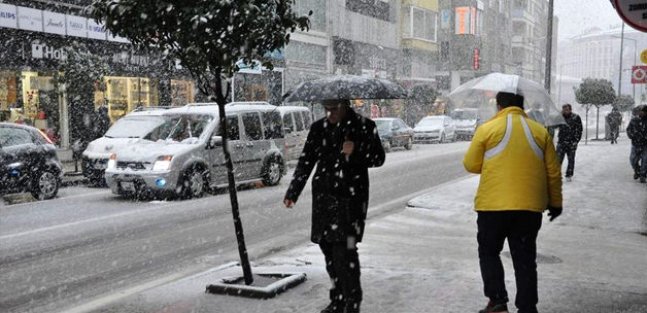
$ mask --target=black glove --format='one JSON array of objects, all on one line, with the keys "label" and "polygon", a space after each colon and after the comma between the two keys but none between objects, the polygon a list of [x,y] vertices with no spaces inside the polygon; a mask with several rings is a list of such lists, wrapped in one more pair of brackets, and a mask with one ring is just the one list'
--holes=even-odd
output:
[{"label": "black glove", "polygon": [[563,209],[561,208],[563,207],[556,207],[548,206],[547,210],[549,211],[548,216],[550,217],[549,221],[551,222],[559,216],[561,215]]}]

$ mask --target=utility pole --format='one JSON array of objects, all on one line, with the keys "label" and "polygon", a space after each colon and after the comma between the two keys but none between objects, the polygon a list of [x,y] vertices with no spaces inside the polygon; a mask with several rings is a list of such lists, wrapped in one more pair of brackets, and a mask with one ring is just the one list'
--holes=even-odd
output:
[{"label": "utility pole", "polygon": [[546,53],[545,72],[545,76],[544,87],[550,95],[551,92],[551,81],[552,59],[552,48],[553,26],[553,18],[554,4],[554,0],[549,0],[548,9],[548,20],[546,40]]},{"label": "utility pole", "polygon": [[623,21],[621,29],[620,55],[619,68],[618,89],[618,97],[622,96],[621,95],[622,83],[622,74],[623,56],[624,36],[624,28],[625,24]]}]

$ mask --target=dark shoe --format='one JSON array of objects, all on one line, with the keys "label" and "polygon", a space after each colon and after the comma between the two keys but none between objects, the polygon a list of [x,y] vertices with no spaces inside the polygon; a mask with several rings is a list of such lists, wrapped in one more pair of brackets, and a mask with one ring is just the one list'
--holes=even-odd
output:
[{"label": "dark shoe", "polygon": [[338,301],[332,301],[327,307],[323,309],[320,313],[344,313],[344,308],[342,303]]},{"label": "dark shoe", "polygon": [[640,183],[647,183],[647,181],[645,177],[640,177]]},{"label": "dark shoe", "polygon": [[635,180],[639,179],[640,177],[641,176],[637,173],[634,173],[633,178]]},{"label": "dark shoe", "polygon": [[356,302],[350,302],[346,304],[346,305],[344,313],[359,313],[360,311],[360,303]]},{"label": "dark shoe", "polygon": [[508,313],[507,304],[494,304],[493,302],[489,302],[486,307],[482,310],[479,311],[479,313]]}]

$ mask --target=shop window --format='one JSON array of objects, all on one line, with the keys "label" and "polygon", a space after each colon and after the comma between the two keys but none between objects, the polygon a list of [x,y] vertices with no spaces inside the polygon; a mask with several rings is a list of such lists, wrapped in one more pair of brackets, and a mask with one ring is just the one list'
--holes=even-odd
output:
[{"label": "shop window", "polygon": [[171,79],[171,106],[182,106],[188,103],[194,102],[194,85],[192,81],[186,80],[175,80]]}]

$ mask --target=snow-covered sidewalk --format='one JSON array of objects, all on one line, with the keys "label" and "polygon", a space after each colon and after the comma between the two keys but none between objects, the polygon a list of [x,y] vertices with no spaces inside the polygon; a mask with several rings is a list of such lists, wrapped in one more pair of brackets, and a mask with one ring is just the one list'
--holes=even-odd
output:
[{"label": "snow-covered sidewalk", "polygon": [[[539,308],[540,312],[647,312],[647,186],[634,181],[628,163],[629,143],[625,138],[617,146],[605,142],[592,142],[578,149],[574,181],[564,183],[564,214],[551,224],[546,218],[538,240],[538,262],[540,298]],[[479,176],[469,176],[463,179],[439,186],[429,193],[411,200],[408,207],[396,213],[368,220],[364,241],[359,248],[364,293],[363,312],[405,313],[424,312],[476,312],[487,302],[483,295],[477,255],[475,214],[471,208]],[[84,308],[104,312],[277,312],[319,312],[327,303],[329,282],[318,245],[305,244],[255,261],[253,271],[258,272],[305,272],[309,278],[306,282],[271,300],[261,300],[204,294],[205,286],[223,277],[241,274],[240,268],[234,267],[211,271],[152,288],[124,298],[116,297],[117,301],[100,308],[89,306]],[[511,298],[510,308],[513,313],[515,288],[511,262],[506,248],[503,255],[508,288]]]}]

